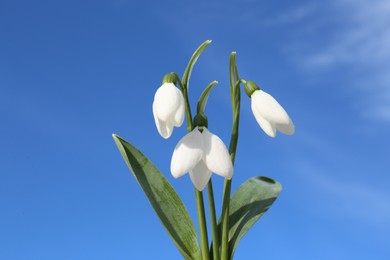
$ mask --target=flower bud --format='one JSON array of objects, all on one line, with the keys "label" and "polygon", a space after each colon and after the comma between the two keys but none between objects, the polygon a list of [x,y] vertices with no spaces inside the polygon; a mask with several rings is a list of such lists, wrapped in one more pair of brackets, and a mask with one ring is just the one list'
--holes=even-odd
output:
[{"label": "flower bud", "polygon": [[156,92],[153,103],[153,114],[156,126],[159,133],[162,137],[166,139],[170,137],[173,131],[173,127],[179,127],[183,124],[185,109],[184,103],[184,98],[180,90],[172,82],[168,82],[172,79],[169,75],[173,75],[168,73],[163,79],[168,81],[164,83],[162,85]]},{"label": "flower bud", "polygon": [[251,96],[251,105],[252,111],[259,125],[269,137],[276,137],[276,130],[288,135],[292,135],[295,131],[295,127],[292,121],[287,113],[281,105],[270,95],[262,90],[259,89],[254,91]]}]

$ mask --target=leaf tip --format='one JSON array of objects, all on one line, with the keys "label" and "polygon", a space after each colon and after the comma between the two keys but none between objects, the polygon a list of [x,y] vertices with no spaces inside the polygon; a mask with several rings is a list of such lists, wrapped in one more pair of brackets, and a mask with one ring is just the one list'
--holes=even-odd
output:
[{"label": "leaf tip", "polygon": [[112,136],[115,142],[116,144],[117,142],[117,145],[122,142],[123,139],[119,136],[117,134],[113,133]]}]

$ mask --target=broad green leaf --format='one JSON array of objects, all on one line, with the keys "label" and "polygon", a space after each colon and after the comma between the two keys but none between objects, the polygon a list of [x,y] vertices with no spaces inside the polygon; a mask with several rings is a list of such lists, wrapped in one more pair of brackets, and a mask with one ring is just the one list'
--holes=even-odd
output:
[{"label": "broad green leaf", "polygon": [[191,259],[196,260],[201,259],[201,254],[195,229],[191,219],[183,203],[175,191],[166,179],[147,157],[142,154],[139,150],[114,133],[113,137],[126,163],[141,187],[155,211],[164,227],[181,253],[185,259]]},{"label": "broad green leaf", "polygon": [[281,184],[267,177],[253,177],[242,184],[233,195],[230,201],[229,220],[229,255],[232,260],[234,252],[240,241],[245,234],[266,211],[267,211],[278,196],[282,189]]}]

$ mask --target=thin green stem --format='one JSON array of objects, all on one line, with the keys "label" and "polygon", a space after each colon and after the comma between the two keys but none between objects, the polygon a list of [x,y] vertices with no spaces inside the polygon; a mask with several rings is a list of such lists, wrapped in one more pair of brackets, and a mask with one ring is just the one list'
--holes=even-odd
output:
[{"label": "thin green stem", "polygon": [[[233,165],[234,165],[235,158],[238,141],[238,137],[240,110],[240,83],[235,58],[236,53],[232,52],[230,59],[230,88],[233,111],[233,124],[231,138],[229,147],[229,151]],[[222,226],[221,249],[221,260],[227,260],[230,258],[229,247],[229,209],[230,199],[232,180],[225,179],[224,186],[223,198],[222,215]]]},{"label": "thin green stem", "polygon": [[229,206],[230,200],[231,184],[232,180],[225,179],[224,186],[223,204],[222,215],[222,227],[221,248],[221,260],[228,260],[228,248],[229,222]]},{"label": "thin green stem", "polygon": [[186,113],[187,123],[187,132],[191,132],[193,129],[192,116],[191,109],[189,103],[188,93],[187,89],[184,89],[183,92],[185,102],[186,110],[185,108]]},{"label": "thin green stem", "polygon": [[[208,238],[206,220],[204,206],[204,200],[202,191],[199,191],[194,187],[196,202],[198,222],[200,237],[202,257],[203,260],[210,260]],[[190,132],[194,129],[193,128],[191,109],[189,104],[188,91],[187,84],[179,80],[180,87],[181,87],[185,102],[186,111],[187,127],[187,131]]]},{"label": "thin green stem", "polygon": [[198,222],[200,233],[201,246],[202,258],[204,260],[209,260],[210,258],[209,251],[208,246],[209,248],[207,229],[206,223],[204,206],[203,193],[195,188],[196,204],[197,208]]},{"label": "thin green stem", "polygon": [[211,178],[207,186],[208,190],[208,200],[209,204],[210,216],[212,231],[212,238],[213,248],[212,246],[213,254],[213,258],[214,260],[218,260],[220,259],[219,254],[219,243],[218,232],[216,216],[215,206],[214,195],[213,190],[212,181]]},{"label": "thin green stem", "polygon": [[[223,202],[222,211],[222,233],[221,260],[229,260],[229,249],[228,245],[229,235],[229,211],[230,197],[231,191],[232,179],[225,179],[224,186]],[[237,113],[236,121],[234,121],[230,144],[229,149],[230,154],[232,162],[234,163],[238,141],[238,135],[239,117],[239,113]],[[239,108],[239,102],[238,104],[238,110]]]}]

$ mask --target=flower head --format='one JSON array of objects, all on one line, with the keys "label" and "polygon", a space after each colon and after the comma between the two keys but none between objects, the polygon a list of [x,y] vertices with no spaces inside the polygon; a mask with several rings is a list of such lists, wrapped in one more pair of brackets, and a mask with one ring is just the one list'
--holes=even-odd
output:
[{"label": "flower head", "polygon": [[180,140],[176,146],[173,153],[171,163],[171,173],[176,178],[183,176],[185,173],[189,172],[191,180],[196,188],[201,191],[205,188],[213,172],[228,179],[231,179],[233,175],[233,167],[228,150],[222,140],[217,136],[213,134],[205,127],[195,127],[194,130],[189,133]]},{"label": "flower head", "polygon": [[180,90],[172,83],[166,82],[157,90],[154,97],[153,106],[153,112],[154,118],[156,125],[158,131],[161,136],[166,139],[170,137],[173,131],[174,126],[178,127],[182,125],[184,118],[185,109],[184,104],[184,99],[182,94]]},{"label": "flower head", "polygon": [[276,130],[288,135],[292,135],[295,131],[295,127],[292,121],[287,113],[279,103],[270,95],[257,87],[255,83],[251,81],[247,81],[245,86],[245,90],[251,98],[251,105],[252,111],[258,123],[265,133],[271,137],[276,137]]}]

